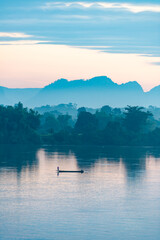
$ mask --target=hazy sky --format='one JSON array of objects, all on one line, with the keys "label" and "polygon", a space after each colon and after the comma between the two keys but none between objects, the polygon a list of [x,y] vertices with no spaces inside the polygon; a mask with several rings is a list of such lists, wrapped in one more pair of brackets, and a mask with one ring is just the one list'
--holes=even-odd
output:
[{"label": "hazy sky", "polygon": [[50,83],[61,77],[66,78],[70,80],[84,78],[86,79],[98,75],[106,75],[118,83],[137,80],[145,90],[160,84],[160,0],[152,0],[145,1],[141,0],[111,1],[83,1],[17,0],[0,0],[0,85],[11,87],[41,87]]}]

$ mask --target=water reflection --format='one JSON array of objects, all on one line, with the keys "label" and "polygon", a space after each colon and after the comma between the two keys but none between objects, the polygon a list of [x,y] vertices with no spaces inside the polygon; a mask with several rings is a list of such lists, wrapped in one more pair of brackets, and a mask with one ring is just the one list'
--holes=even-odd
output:
[{"label": "water reflection", "polygon": [[[53,159],[55,155],[55,151],[56,152],[56,156],[60,161],[64,158],[65,159],[76,159],[77,163],[78,170],[82,169],[89,170],[93,169],[96,165],[97,162],[101,161],[105,162],[109,164],[120,165],[121,162],[124,165],[125,171],[126,176],[128,180],[135,180],[135,179],[140,177],[144,174],[146,167],[146,158],[149,156],[156,157],[160,156],[160,153],[158,148],[137,147],[97,147],[93,146],[79,147],[68,147],[64,146],[62,147],[47,147],[45,150],[45,155],[46,153],[48,159]],[[63,163],[62,166],[63,168]]]},{"label": "water reflection", "polygon": [[146,161],[149,157],[153,157],[156,159],[160,159],[160,153],[159,148],[139,147],[100,147],[90,146],[82,147],[54,146],[48,146],[40,148],[34,146],[22,145],[0,145],[0,173],[6,171],[15,172],[19,178],[22,172],[27,171],[36,171],[40,170],[42,165],[51,164],[52,169],[56,170],[57,165],[64,170],[78,170],[83,169],[86,171],[93,171],[98,168],[99,163],[104,166],[104,164],[108,165],[117,166],[123,165],[125,175],[128,180],[135,180],[141,177],[145,174],[146,166]]},{"label": "water reflection", "polygon": [[4,171],[11,172],[11,171],[17,173],[17,177],[20,177],[22,172],[23,171],[27,170],[28,171],[36,170],[38,167],[37,149],[39,149],[35,146],[27,145],[0,145],[0,172],[6,172]]}]

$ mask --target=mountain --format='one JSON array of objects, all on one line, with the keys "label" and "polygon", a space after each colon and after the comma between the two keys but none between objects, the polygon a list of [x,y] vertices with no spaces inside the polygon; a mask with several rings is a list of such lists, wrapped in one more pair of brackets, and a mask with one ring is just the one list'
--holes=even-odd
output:
[{"label": "mountain", "polygon": [[149,105],[160,106],[160,86],[158,86],[145,93],[142,88],[140,84],[135,81],[122,84],[115,83],[109,78],[105,76],[101,76],[99,77],[95,77],[88,80],[79,80],[69,81],[65,79],[60,79],[48,85],[43,88],[11,89],[3,87],[0,87],[0,103],[6,105],[12,105],[20,101],[26,106],[31,107],[49,105],[56,105],[62,103],[75,103],[79,106],[96,107],[100,107],[104,105],[109,105],[113,107],[123,107],[127,105],[136,105],[147,106]]},{"label": "mountain", "polygon": [[[0,87],[0,104],[7,105],[14,105],[16,103],[21,102],[25,105],[27,106],[28,101],[34,97],[40,90],[39,88],[26,88],[20,89],[16,88],[14,89],[10,88]],[[32,107],[32,103],[30,106]],[[34,107],[34,104],[33,105]]]}]

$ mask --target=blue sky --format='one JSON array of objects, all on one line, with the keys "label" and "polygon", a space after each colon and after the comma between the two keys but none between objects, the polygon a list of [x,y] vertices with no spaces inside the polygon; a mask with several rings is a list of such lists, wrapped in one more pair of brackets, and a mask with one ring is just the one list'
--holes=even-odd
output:
[{"label": "blue sky", "polygon": [[[132,54],[145,55],[149,57],[157,57],[157,59],[152,60],[151,65],[155,64],[157,70],[159,66],[160,48],[160,0],[139,1],[131,0],[122,1],[118,0],[112,1],[73,1],[29,0],[0,0],[0,45],[13,44],[35,44],[63,45],[67,46],[98,50],[105,53],[126,54]],[[0,79],[3,82],[3,79]]]}]

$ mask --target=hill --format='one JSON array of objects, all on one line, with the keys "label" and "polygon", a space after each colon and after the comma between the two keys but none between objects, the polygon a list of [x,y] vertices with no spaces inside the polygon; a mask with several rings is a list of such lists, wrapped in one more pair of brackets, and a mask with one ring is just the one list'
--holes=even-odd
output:
[{"label": "hill", "polygon": [[42,88],[10,89],[11,88],[0,87],[0,103],[6,105],[12,105],[20,101],[25,105],[23,106],[31,107],[49,105],[56,105],[62,103],[68,104],[69,103],[75,103],[79,106],[93,107],[95,108],[100,107],[104,105],[109,105],[113,107],[123,107],[127,105],[133,105],[150,106],[148,105],[160,106],[160,86],[155,87],[148,92],[144,92],[140,84],[139,85],[137,81],[120,84],[114,83],[111,79],[105,76],[101,76],[86,80],[77,80],[69,81],[65,79],[60,79]]}]

